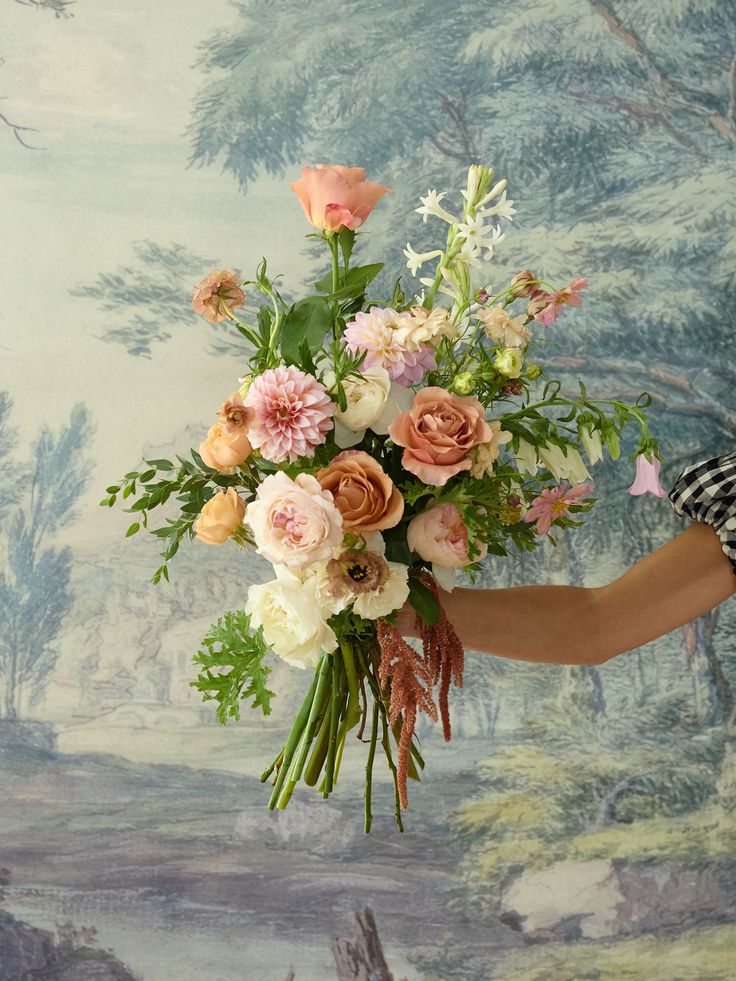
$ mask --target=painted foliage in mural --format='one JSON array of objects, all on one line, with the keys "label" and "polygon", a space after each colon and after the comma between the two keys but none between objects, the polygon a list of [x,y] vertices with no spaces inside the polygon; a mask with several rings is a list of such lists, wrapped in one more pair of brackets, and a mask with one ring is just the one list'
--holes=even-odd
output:
[{"label": "painted foliage in mural", "polygon": [[[383,944],[385,973],[428,981],[507,979],[729,979],[736,946],[735,611],[730,602],[666,638],[598,667],[536,666],[469,654],[464,689],[454,697],[454,742],[433,747],[431,770],[413,794],[405,836],[394,833],[389,780],[378,781],[371,838],[362,835],[362,752],[347,760],[340,801],[295,796],[287,812],[268,814],[259,775],[302,696],[302,676],[276,663],[274,712],[222,729],[189,686],[192,656],[211,621],[243,603],[247,585],[262,578],[261,560],[244,555],[234,576],[232,556],[196,543],[173,562],[170,585],[147,582],[158,563],[154,544],[123,541],[127,515],[116,523],[96,507],[106,481],[139,458],[184,451],[200,442],[247,351],[219,325],[205,326],[190,311],[191,286],[220,262],[250,277],[263,253],[289,295],[323,272],[286,185],[304,164],[332,161],[366,166],[370,177],[396,189],[361,246],[363,262],[382,252],[400,270],[404,241],[429,250],[431,230],[414,212],[419,192],[458,186],[467,163],[487,162],[510,181],[519,211],[498,253],[498,282],[512,275],[517,254],[550,279],[569,269],[591,279],[585,313],[560,325],[539,358],[574,388],[579,370],[597,397],[631,398],[646,388],[670,483],[687,463],[732,448],[736,435],[734,332],[736,87],[733,6],[712,0],[465,0],[456,4],[271,0],[186,0],[176,17],[139,0],[104,5],[7,1],[0,70],[1,218],[14,233],[1,272],[8,304],[0,343],[0,980],[33,975],[56,981],[93,977],[166,981],[211,978],[313,981],[339,976],[330,940],[353,933],[353,913],[370,906]],[[628,497],[624,470],[599,465],[595,474],[601,505],[581,532],[533,555],[490,564],[481,585],[547,582],[601,585],[682,528],[666,501]]]}]

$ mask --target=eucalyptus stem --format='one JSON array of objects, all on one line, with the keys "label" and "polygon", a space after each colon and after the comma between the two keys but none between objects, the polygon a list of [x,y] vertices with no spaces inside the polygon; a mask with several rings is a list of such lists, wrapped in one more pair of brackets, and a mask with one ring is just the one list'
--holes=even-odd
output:
[{"label": "eucalyptus stem", "polygon": [[365,804],[365,810],[364,831],[366,834],[370,832],[372,821],[371,801],[372,787],[372,772],[375,754],[378,731],[379,710],[378,703],[374,700],[372,716],[372,724],[371,737],[368,758],[366,765]]}]

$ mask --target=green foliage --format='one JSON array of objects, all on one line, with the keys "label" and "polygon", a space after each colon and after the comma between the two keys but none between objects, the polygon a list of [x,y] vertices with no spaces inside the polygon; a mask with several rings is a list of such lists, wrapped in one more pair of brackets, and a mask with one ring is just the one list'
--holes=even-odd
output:
[{"label": "green foliage", "polygon": [[[113,507],[121,494],[123,499],[136,498],[125,510],[135,514],[137,520],[128,527],[125,537],[131,537],[148,526],[150,512],[165,505],[172,497],[177,501],[180,513],[174,518],[164,517],[165,524],[151,530],[151,534],[161,541],[163,562],[152,576],[152,582],[158,584],[162,578],[169,582],[169,562],[177,553],[183,540],[193,538],[195,523],[205,503],[217,492],[244,483],[253,490],[258,482],[246,464],[238,475],[225,474],[207,467],[197,451],[191,449],[191,460],[178,456],[179,465],[165,459],[145,460],[146,470],[128,472],[119,483],[110,485],[105,489],[109,496],[100,501],[100,506]],[[246,531],[240,537],[242,545],[249,541]],[[170,473],[174,475],[155,480],[159,473]]]},{"label": "green foliage", "polygon": [[202,667],[197,679],[190,684],[202,693],[204,700],[217,700],[216,716],[223,726],[230,718],[240,720],[240,702],[252,698],[252,708],[261,708],[265,716],[271,713],[270,703],[275,694],[265,686],[271,669],[262,663],[269,650],[260,627],[254,634],[251,630],[250,616],[243,611],[228,612],[212,626],[202,642],[203,648],[194,657],[194,662]]},{"label": "green foliage", "polygon": [[331,310],[322,297],[309,296],[296,302],[288,311],[282,323],[279,339],[281,353],[285,361],[289,364],[299,365],[303,362],[302,345],[306,344],[308,352],[314,356],[321,348],[326,334],[329,330],[332,322]]}]

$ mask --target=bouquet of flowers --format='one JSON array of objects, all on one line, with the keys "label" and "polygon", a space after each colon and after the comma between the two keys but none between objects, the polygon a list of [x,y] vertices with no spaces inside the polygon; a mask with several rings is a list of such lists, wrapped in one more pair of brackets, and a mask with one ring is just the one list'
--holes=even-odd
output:
[{"label": "bouquet of flowers", "polygon": [[[267,715],[274,693],[267,687],[270,653],[313,675],[288,737],[260,780],[273,782],[268,808],[285,808],[299,780],[328,797],[335,787],[349,734],[368,744],[365,785],[365,832],[370,831],[372,772],[379,739],[394,783],[395,819],[401,831],[409,778],[417,780],[425,765],[415,733],[418,712],[441,721],[445,741],[451,736],[448,690],[463,683],[464,648],[442,608],[442,594],[453,589],[458,569],[473,581],[486,555],[536,549],[556,527],[574,527],[595,502],[582,450],[592,466],[607,452],[618,458],[621,429],[633,421],[641,430],[634,492],[659,492],[657,447],[646,426],[646,393],[633,404],[588,398],[584,383],[573,397],[528,358],[540,333],[550,330],[566,307],[580,306],[585,277],[559,289],[524,269],[498,290],[487,281],[471,286],[471,270],[482,270],[504,237],[501,225],[515,214],[505,180],[494,183],[490,167],[470,165],[458,214],[447,209],[445,193],[428,190],[416,212],[447,225],[445,246],[420,254],[408,243],[404,251],[411,274],[434,262],[433,274],[419,278],[426,290],[407,299],[398,278],[389,297],[365,298],[383,264],[352,264],[355,246],[370,213],[389,188],[367,180],[363,168],[318,165],[291,185],[317,238],[328,247],[332,266],[307,297],[286,304],[262,259],[254,280],[242,281],[233,269],[216,269],[194,289],[193,308],[210,323],[228,322],[253,346],[246,373],[224,403],[200,448],[176,462],[152,459],[107,489],[106,507],[123,497],[136,517],[128,536],[148,526],[150,511],[176,499],[179,512],[151,531],[165,547],[153,581],[169,578],[169,563],[185,538],[255,550],[274,564],[274,579],[249,588],[244,609],[227,613],[210,629],[195,660],[201,672],[192,684],[217,705],[218,720],[237,719],[244,699]],[[397,615],[407,604],[414,612],[422,646],[409,644],[397,628]],[[259,301],[247,317],[245,289]]]}]

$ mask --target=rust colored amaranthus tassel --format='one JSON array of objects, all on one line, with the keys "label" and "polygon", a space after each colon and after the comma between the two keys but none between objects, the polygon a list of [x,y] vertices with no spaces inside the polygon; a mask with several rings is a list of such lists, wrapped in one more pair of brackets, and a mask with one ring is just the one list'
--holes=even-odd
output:
[{"label": "rust colored amaranthus tassel", "polygon": [[408,806],[407,776],[410,753],[418,709],[425,711],[436,722],[438,717],[437,710],[432,697],[432,672],[422,653],[415,651],[402,637],[397,628],[380,618],[376,623],[377,636],[381,652],[381,659],[379,667],[379,681],[382,688],[386,687],[389,677],[391,677],[391,694],[389,706],[389,724],[394,726],[401,712],[402,720],[397,766],[397,781],[401,808],[405,810]]},{"label": "rust colored amaranthus tassel", "polygon": [[432,687],[441,681],[439,697],[444,737],[447,742],[451,737],[448,696],[451,680],[460,688],[463,682],[464,654],[463,646],[439,603],[438,589],[434,577],[427,574],[421,579],[440,605],[441,616],[437,623],[429,628],[417,614],[416,624],[421,633],[423,650],[421,654],[413,649],[401,636],[397,628],[381,619],[377,621],[377,636],[381,652],[379,680],[382,687],[386,687],[388,677],[392,679],[389,720],[393,727],[401,711],[402,721],[397,768],[397,779],[401,808],[408,808],[407,778],[409,758],[418,709],[425,711],[435,722],[439,719],[432,695]]},{"label": "rust colored amaranthus tassel", "polygon": [[463,687],[464,655],[464,648],[454,628],[448,620],[440,603],[437,584],[433,576],[426,574],[422,578],[423,583],[433,594],[440,608],[441,616],[437,623],[429,628],[417,614],[416,625],[421,632],[425,658],[431,666],[433,685],[441,678],[439,701],[445,742],[451,740],[451,729],[448,697],[451,680],[458,687]]}]

